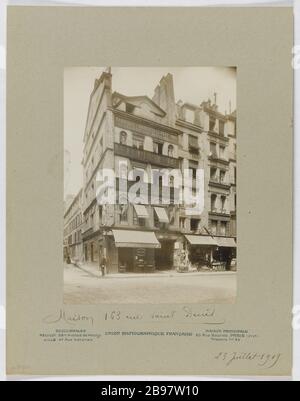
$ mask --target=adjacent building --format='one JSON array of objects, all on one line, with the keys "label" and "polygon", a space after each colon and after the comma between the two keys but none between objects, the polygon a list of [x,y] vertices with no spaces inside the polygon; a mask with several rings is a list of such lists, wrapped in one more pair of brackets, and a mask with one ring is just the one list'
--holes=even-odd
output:
[{"label": "adjacent building", "polygon": [[66,204],[64,216],[64,261],[71,262],[75,263],[83,261],[83,255],[82,232],[83,227],[82,202],[82,188],[75,197],[71,197],[69,202]]},{"label": "adjacent building", "polygon": [[[235,255],[236,237],[236,113],[225,115],[219,112],[216,99],[197,105],[175,101],[172,74],[163,77],[156,88],[152,99],[143,95],[134,97],[112,91],[112,74],[108,69],[96,80],[90,99],[84,138],[83,161],[83,188],[65,214],[65,247],[73,259],[73,254],[80,258],[80,251],[85,261],[98,263],[104,256],[108,262],[108,272],[150,272],[156,269],[186,269],[222,264],[229,269]],[[122,165],[137,171],[147,171],[147,176],[131,177],[128,186],[144,184],[149,190],[147,201],[137,204],[117,202],[109,205],[100,205],[97,201],[97,172],[103,168],[115,170],[117,178],[117,199],[122,198],[123,184]],[[164,169],[168,171],[190,169],[193,175],[192,192],[196,190],[197,169],[204,169],[204,209],[202,213],[193,215],[184,203],[179,205],[174,201],[181,190],[171,174],[168,182],[160,176],[153,176],[153,171]],[[152,180],[157,180],[157,199],[151,196]],[[169,201],[164,203],[165,194],[171,195]]]}]

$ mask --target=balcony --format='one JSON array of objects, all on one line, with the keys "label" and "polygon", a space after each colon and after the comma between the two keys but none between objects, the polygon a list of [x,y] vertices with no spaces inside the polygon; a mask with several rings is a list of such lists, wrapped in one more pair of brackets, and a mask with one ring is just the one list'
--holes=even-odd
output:
[{"label": "balcony", "polygon": [[212,186],[224,189],[230,189],[230,184],[223,181],[217,178],[213,177],[211,177],[209,183],[210,186]]},{"label": "balcony", "polygon": [[226,217],[230,218],[230,212],[225,209],[218,209],[214,207],[212,207],[210,212],[208,213],[211,215],[215,215],[219,216]]},{"label": "balcony", "polygon": [[94,231],[92,227],[89,228],[84,230],[82,234],[82,238],[83,240],[87,238],[92,235]]},{"label": "balcony", "polygon": [[148,163],[154,165],[168,168],[175,169],[179,168],[179,160],[168,156],[163,155],[159,155],[155,153],[119,144],[115,143],[114,149],[116,155],[147,164]]},{"label": "balcony", "polygon": [[230,139],[223,134],[219,132],[215,132],[215,131],[210,129],[208,132],[208,135],[211,137],[218,139],[222,141],[226,142],[230,141],[228,140]]},{"label": "balcony", "polygon": [[198,147],[189,146],[189,153],[193,155],[195,157],[199,156],[200,155],[200,151]]},{"label": "balcony", "polygon": [[215,153],[211,153],[209,157],[208,157],[210,161],[218,163],[223,163],[221,164],[229,165],[229,161],[226,159],[222,157]]}]

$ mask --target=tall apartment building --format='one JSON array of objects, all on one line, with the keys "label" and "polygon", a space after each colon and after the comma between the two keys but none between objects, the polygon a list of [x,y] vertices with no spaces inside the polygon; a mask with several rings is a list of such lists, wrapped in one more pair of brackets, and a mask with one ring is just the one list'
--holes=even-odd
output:
[{"label": "tall apartment building", "polygon": [[[199,106],[175,101],[172,74],[167,74],[155,89],[153,100],[144,95],[131,97],[116,92],[112,93],[112,75],[108,69],[97,79],[91,94],[84,136],[82,210],[84,224],[82,233],[84,260],[97,263],[104,255],[108,261],[108,272],[127,271],[149,271],[179,267],[188,263],[195,264],[218,258],[222,260],[234,256],[235,244],[235,170],[235,152],[236,134],[234,114],[226,115],[219,113],[217,105],[210,101],[203,103]],[[157,170],[191,169],[193,175],[192,192],[196,187],[196,173],[198,168],[204,169],[204,209],[202,213],[193,215],[189,212],[184,204],[178,205],[174,200],[179,189],[171,176],[167,183],[160,177],[156,177],[159,190],[157,195],[160,201],[164,199],[164,193],[168,193],[172,196],[168,203],[156,202],[136,204],[114,204],[100,205],[97,201],[97,172],[104,168],[115,170],[117,177],[117,190],[119,196],[122,186],[122,173],[119,167],[126,164],[129,168],[147,172],[148,176],[141,179],[151,193],[152,171]],[[139,179],[132,177],[129,186],[140,184]]]}]

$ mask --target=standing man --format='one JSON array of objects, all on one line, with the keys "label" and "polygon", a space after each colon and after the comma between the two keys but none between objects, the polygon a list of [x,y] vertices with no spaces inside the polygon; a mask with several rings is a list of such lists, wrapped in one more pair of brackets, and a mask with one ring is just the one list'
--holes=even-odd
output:
[{"label": "standing man", "polygon": [[107,260],[105,256],[103,254],[103,257],[102,257],[100,265],[102,277],[105,277],[107,265]]}]

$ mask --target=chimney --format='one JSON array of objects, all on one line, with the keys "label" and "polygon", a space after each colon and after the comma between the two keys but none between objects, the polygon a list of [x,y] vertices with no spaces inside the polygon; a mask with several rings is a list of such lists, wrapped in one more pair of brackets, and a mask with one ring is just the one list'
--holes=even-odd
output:
[{"label": "chimney", "polygon": [[214,105],[217,105],[217,94],[218,93],[214,92]]},{"label": "chimney", "polygon": [[159,85],[155,89],[155,93],[152,100],[162,108],[167,114],[166,119],[168,124],[175,127],[176,115],[176,110],[174,90],[173,79],[173,75],[169,73],[165,76],[161,78]]}]

